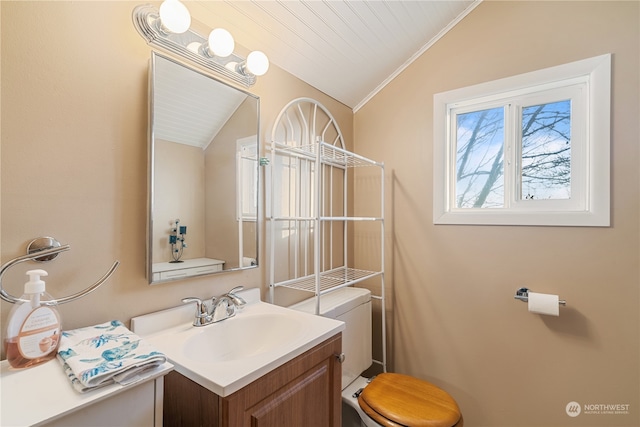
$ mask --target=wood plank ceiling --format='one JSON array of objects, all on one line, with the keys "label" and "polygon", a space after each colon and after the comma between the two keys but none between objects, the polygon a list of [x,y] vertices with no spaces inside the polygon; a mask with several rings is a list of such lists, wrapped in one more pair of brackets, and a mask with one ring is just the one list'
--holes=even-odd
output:
[{"label": "wood plank ceiling", "polygon": [[443,1],[421,0],[406,1],[400,0],[303,0],[293,1],[251,0],[247,1],[224,0],[220,1],[184,1],[193,17],[209,28],[224,27],[232,33],[237,44],[249,50],[260,50],[266,53],[272,63],[352,108],[356,111],[418,56],[479,4],[480,0],[455,0]]}]

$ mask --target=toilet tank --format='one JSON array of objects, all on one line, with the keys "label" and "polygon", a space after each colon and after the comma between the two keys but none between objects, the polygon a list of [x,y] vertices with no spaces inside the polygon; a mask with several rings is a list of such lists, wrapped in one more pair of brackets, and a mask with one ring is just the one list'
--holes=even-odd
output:
[{"label": "toilet tank", "polygon": [[[320,315],[345,322],[345,329],[342,333],[342,350],[345,355],[345,359],[342,365],[342,390],[346,387],[372,364],[372,333],[371,310],[371,293],[368,289],[345,287],[320,296]],[[288,307],[300,311],[315,314],[316,299],[313,297]]]}]

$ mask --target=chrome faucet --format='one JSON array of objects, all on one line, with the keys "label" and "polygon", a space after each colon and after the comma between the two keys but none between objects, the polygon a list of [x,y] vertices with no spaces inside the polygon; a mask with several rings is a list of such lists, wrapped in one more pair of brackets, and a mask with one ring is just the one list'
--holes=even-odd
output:
[{"label": "chrome faucet", "polygon": [[228,295],[224,295],[219,297],[213,308],[212,315],[212,322],[218,322],[229,318],[235,316],[236,312],[236,306]]},{"label": "chrome faucet", "polygon": [[197,327],[204,326],[227,319],[234,316],[237,311],[241,310],[246,303],[244,299],[236,295],[235,292],[242,290],[244,286],[239,286],[234,288],[225,294],[219,297],[213,297],[208,300],[202,300],[196,297],[189,297],[181,299],[183,303],[187,303],[196,302],[196,310],[193,325]]},{"label": "chrome faucet", "polygon": [[204,326],[212,323],[212,316],[213,308],[217,297],[213,297],[209,300],[204,301],[199,298],[195,297],[189,297],[181,299],[183,303],[187,303],[196,302],[196,308],[195,317],[193,322],[193,326]]}]

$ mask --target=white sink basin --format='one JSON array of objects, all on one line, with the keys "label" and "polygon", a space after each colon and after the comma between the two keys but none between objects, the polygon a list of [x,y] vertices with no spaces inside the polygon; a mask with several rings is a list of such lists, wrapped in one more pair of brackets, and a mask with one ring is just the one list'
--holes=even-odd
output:
[{"label": "white sink basin", "polygon": [[343,330],[345,325],[339,321],[261,302],[258,288],[237,293],[247,301],[247,305],[232,318],[202,327],[193,327],[194,308],[192,304],[134,318],[130,321],[132,330],[166,355],[174,365],[175,370],[213,392],[224,397],[229,395]]},{"label": "white sink basin", "polygon": [[300,335],[303,331],[300,324],[293,322],[288,314],[276,313],[248,314],[243,311],[234,317],[207,327],[199,327],[184,343],[182,349],[185,358],[200,362],[218,362],[237,361],[275,350],[284,346],[292,339]]}]

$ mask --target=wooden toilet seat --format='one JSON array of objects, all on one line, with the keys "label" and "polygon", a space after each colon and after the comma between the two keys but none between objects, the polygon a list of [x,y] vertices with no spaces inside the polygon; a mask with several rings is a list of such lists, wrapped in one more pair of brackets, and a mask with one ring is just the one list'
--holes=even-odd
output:
[{"label": "wooden toilet seat", "polygon": [[367,415],[383,426],[392,427],[455,427],[461,418],[461,413],[455,400],[445,391],[430,383],[410,376],[393,373],[384,373],[377,376],[364,389],[358,398],[358,403]]}]

